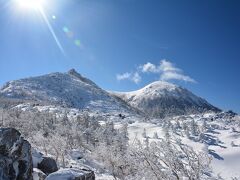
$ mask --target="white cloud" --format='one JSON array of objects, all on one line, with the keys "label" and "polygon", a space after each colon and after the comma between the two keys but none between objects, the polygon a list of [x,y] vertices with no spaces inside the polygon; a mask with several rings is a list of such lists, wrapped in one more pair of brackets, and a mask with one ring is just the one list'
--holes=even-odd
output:
[{"label": "white cloud", "polygon": [[117,74],[116,76],[117,80],[125,80],[130,78],[131,76],[131,74],[127,72],[122,74]]},{"label": "white cloud", "polygon": [[122,80],[129,80],[137,84],[141,81],[141,77],[139,73],[138,72],[132,73],[127,72],[122,74],[117,74],[116,76],[117,80],[121,81]]},{"label": "white cloud", "polygon": [[159,70],[158,67],[153,64],[149,62],[147,62],[147,63],[141,66],[138,67],[142,70],[141,71],[145,73],[146,72],[156,73],[160,71]]},{"label": "white cloud", "polygon": [[141,77],[138,72],[136,72],[133,74],[132,81],[135,82],[137,84],[141,81]]},{"label": "white cloud", "polygon": [[161,72],[169,72],[169,71],[173,72],[177,72],[181,73],[183,71],[181,69],[177,68],[169,61],[165,60],[161,60],[160,63],[160,64],[159,68]]},{"label": "white cloud", "polygon": [[182,74],[176,73],[178,72],[174,72],[168,71],[170,72],[165,72],[160,75],[160,79],[163,81],[174,80],[179,80],[187,82],[191,82],[195,83],[196,81],[190,77]]},{"label": "white cloud", "polygon": [[174,64],[169,61],[165,60],[161,60],[159,65],[155,65],[149,62],[146,63],[146,64],[139,66],[139,69],[144,73],[156,73],[160,75],[160,80],[166,81],[173,80],[179,80],[187,82],[196,82],[195,80],[188,76],[184,75],[183,70],[180,70],[182,69],[176,67]]},{"label": "white cloud", "polygon": [[178,80],[182,81],[195,83],[196,81],[190,77],[186,75],[184,75],[183,70],[179,69],[180,68],[174,67],[176,66],[169,61],[165,60],[161,60],[159,68],[161,73],[160,74],[160,79],[164,81],[173,80]]},{"label": "white cloud", "polygon": [[116,78],[118,79],[116,80],[129,80],[137,84],[142,80],[140,72],[141,73],[150,73],[159,74],[160,78],[160,80],[164,81],[175,80],[183,81],[188,82],[195,83],[196,81],[192,78],[184,74],[183,70],[179,68],[176,67],[172,62],[165,60],[161,60],[159,65],[152,64],[151,62],[147,62],[146,64],[138,66],[137,71],[136,69],[135,73],[128,73],[128,72],[121,74],[117,74]]}]

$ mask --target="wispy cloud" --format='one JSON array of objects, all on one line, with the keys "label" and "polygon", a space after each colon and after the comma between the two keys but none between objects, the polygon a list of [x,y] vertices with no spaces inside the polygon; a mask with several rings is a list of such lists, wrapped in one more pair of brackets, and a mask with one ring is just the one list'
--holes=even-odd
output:
[{"label": "wispy cloud", "polygon": [[118,81],[125,80],[129,80],[137,84],[141,81],[142,78],[141,77],[138,72],[132,73],[127,72],[122,74],[117,74],[116,77]]},{"label": "wispy cloud", "polygon": [[131,74],[127,72],[122,74],[117,74],[116,76],[117,80],[120,80],[118,81],[122,80],[126,80],[130,78],[131,76]]},{"label": "wispy cloud", "polygon": [[160,78],[160,80],[165,81],[175,80],[187,82],[196,83],[196,81],[192,78],[189,76],[185,75],[182,69],[178,68],[171,62],[167,60],[161,60],[159,64],[157,65],[153,64],[150,62],[144,63],[146,64],[140,65],[138,67],[136,71],[135,69],[135,73],[128,73],[118,74],[117,77],[118,80],[130,80],[136,83],[138,83],[140,82],[142,78],[141,77],[143,74],[148,73],[158,74]]},{"label": "wispy cloud", "polygon": [[141,80],[142,79],[138,72],[135,72],[132,77],[132,81],[136,83],[137,85]]}]

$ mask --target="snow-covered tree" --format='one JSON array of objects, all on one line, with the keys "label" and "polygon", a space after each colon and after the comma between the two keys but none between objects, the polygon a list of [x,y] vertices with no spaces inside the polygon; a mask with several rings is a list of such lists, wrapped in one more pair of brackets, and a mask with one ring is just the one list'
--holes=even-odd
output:
[{"label": "snow-covered tree", "polygon": [[157,132],[154,132],[153,138],[156,139],[160,138],[159,137]]},{"label": "snow-covered tree", "polygon": [[147,137],[146,129],[144,128],[143,130],[142,137],[145,138]]}]

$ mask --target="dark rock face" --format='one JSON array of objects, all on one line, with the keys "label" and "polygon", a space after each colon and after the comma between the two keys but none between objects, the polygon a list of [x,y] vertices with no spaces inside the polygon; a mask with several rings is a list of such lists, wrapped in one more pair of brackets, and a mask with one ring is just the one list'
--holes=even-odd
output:
[{"label": "dark rock face", "polygon": [[63,169],[51,174],[48,176],[47,176],[46,180],[66,179],[69,180],[95,180],[95,176],[94,172],[88,169],[82,168],[84,169],[70,168],[65,168],[67,169]]},{"label": "dark rock face", "polygon": [[57,171],[58,169],[57,165],[55,160],[49,157],[43,157],[43,159],[38,165],[38,169],[39,169],[46,174],[49,174]]},{"label": "dark rock face", "polygon": [[0,179],[7,180],[31,180],[33,179],[32,174],[32,169],[33,169],[32,165],[31,146],[28,141],[24,140],[21,136],[21,135],[16,129],[12,128],[0,128]]}]

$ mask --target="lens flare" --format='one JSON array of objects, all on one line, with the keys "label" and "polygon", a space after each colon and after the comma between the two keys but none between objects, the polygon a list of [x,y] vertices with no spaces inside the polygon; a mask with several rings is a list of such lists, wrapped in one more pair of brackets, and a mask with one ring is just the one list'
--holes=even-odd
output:
[{"label": "lens flare", "polygon": [[63,26],[63,31],[66,33],[70,32],[69,31],[69,29],[65,26],[64,28]]},{"label": "lens flare", "polygon": [[42,8],[40,8],[40,12],[45,22],[49,29],[49,30],[53,37],[58,47],[64,56],[66,56],[66,54],[57,36],[55,33],[55,32],[48,19],[45,13]]},{"label": "lens flare", "polygon": [[78,39],[77,38],[74,42],[76,46],[81,47],[81,41]]}]

